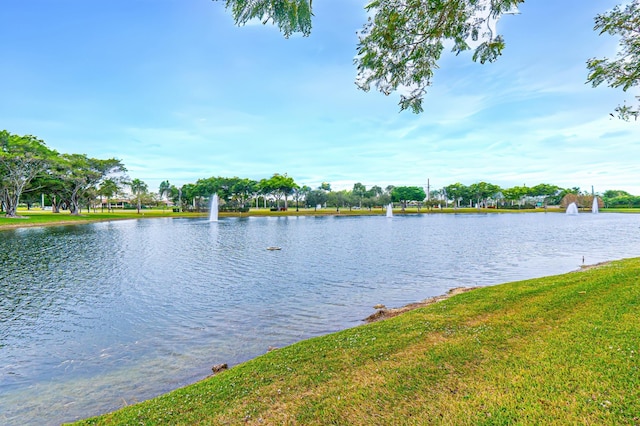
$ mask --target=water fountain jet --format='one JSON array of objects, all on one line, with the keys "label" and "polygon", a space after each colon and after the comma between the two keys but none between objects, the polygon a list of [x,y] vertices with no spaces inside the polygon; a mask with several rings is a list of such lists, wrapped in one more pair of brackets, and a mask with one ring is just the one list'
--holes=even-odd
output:
[{"label": "water fountain jet", "polygon": [[573,202],[567,206],[566,213],[568,215],[576,215],[578,214],[578,210],[577,206],[575,202]]},{"label": "water fountain jet", "polygon": [[219,198],[217,193],[213,195],[211,201],[209,222],[217,222],[218,220],[218,212]]}]

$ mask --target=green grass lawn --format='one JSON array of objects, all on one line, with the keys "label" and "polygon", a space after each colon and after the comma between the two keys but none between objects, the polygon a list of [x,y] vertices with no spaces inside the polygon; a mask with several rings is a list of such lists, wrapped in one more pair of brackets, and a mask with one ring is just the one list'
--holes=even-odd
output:
[{"label": "green grass lawn", "polygon": [[197,383],[156,398],[79,424],[166,425],[184,424],[413,425],[465,425],[548,424],[640,425],[640,258],[618,261],[589,270],[477,289],[383,321],[304,341],[268,353]]},{"label": "green grass lawn", "polygon": [[136,210],[115,210],[112,212],[101,212],[100,210],[88,212],[85,210],[78,216],[71,216],[68,211],[63,211],[55,214],[50,211],[44,211],[37,209],[28,210],[24,209],[18,209],[19,218],[8,218],[4,215],[0,215],[0,230],[19,227],[36,226],[42,226],[56,224],[69,224],[111,220],[134,219],[158,217],[201,217],[205,216],[204,214],[188,213],[174,213],[169,209],[146,209],[137,214]]},{"label": "green grass lawn", "polygon": [[640,208],[608,208],[606,209],[601,209],[600,211],[608,212],[625,213],[640,213]]}]

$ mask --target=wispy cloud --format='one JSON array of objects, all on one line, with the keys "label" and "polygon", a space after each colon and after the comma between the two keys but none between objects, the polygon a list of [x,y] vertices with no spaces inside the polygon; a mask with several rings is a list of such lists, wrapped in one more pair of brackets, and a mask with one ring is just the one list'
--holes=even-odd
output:
[{"label": "wispy cloud", "polygon": [[[401,184],[442,186],[459,181],[466,184],[484,180],[504,186],[546,183],[603,190],[621,188],[640,195],[640,174],[634,160],[640,156],[640,129],[636,123],[623,123],[607,115],[626,96],[617,90],[585,86],[587,57],[614,53],[615,41],[592,33],[593,16],[615,4],[615,0],[587,4],[579,0],[526,2],[519,15],[503,18],[497,27],[507,40],[507,48],[496,64],[473,64],[468,54],[443,56],[420,115],[398,112],[397,96],[362,92],[354,86],[357,31],[367,18],[361,3],[327,0],[316,5],[313,35],[285,40],[271,24],[264,27],[252,21],[247,28],[236,28],[220,2],[183,1],[158,3],[153,10],[121,0],[98,5],[80,0],[33,7],[14,1],[4,9],[5,24],[0,29],[4,67],[0,68],[2,127],[15,133],[35,134],[59,151],[122,159],[132,176],[146,180],[153,189],[165,178],[179,185],[215,175],[263,178],[277,172],[292,175],[298,183],[316,186],[324,180],[349,189],[356,181],[371,185]],[[28,17],[34,34],[25,34],[20,24]]]}]

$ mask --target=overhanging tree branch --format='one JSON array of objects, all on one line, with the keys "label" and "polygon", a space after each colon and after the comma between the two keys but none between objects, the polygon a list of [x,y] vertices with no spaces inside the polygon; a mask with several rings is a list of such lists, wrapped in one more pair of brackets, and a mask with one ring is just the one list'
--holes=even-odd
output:
[{"label": "overhanging tree branch", "polygon": [[[356,86],[367,92],[373,87],[386,95],[400,91],[400,110],[409,109],[415,113],[423,112],[422,101],[433,78],[445,45],[452,43],[451,51],[456,54],[473,48],[472,60],[482,63],[496,61],[505,47],[505,41],[499,34],[495,34],[495,25],[502,15],[511,12],[525,0],[373,0],[364,7],[370,16],[360,32],[355,63],[357,69]],[[625,91],[640,84],[640,0],[633,0],[625,6],[617,6],[612,11],[595,17],[595,31],[620,36],[620,49],[615,60],[593,58],[586,63],[590,72],[587,81],[595,86],[605,83],[612,87],[620,87]],[[237,25],[243,25],[254,19],[275,23],[286,38],[297,32],[307,37],[311,33],[312,0],[225,0],[226,9],[230,10]],[[623,105],[616,109],[621,118],[639,117],[640,108]]]},{"label": "overhanging tree branch", "polygon": [[[606,33],[620,37],[619,50],[614,60],[593,58],[587,61],[587,66],[590,72],[586,80],[595,87],[604,83],[613,88],[621,88],[625,91],[640,84],[640,0],[635,0],[623,7],[619,5],[609,12],[599,15],[595,19],[594,29],[602,34]],[[632,118],[637,119],[640,114],[640,105],[630,106],[625,104],[618,106],[615,110],[620,118],[627,120]]]}]

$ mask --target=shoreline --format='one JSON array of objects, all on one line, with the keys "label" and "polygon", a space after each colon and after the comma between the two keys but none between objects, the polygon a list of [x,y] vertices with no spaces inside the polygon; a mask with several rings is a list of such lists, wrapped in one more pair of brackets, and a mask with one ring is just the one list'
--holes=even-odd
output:
[{"label": "shoreline", "polygon": [[444,294],[433,296],[418,302],[413,302],[397,308],[388,308],[383,305],[377,305],[373,308],[378,310],[361,321],[368,324],[375,322],[395,317],[404,313],[417,309],[448,299],[453,296],[471,291],[482,287],[479,286],[475,286],[473,287],[455,287],[450,289]]},{"label": "shoreline", "polygon": [[[338,332],[389,319],[410,311],[428,306],[432,304],[446,300],[454,296],[481,288],[483,286],[464,287],[460,286],[449,289],[445,293],[430,297],[417,302],[412,302],[396,308],[390,308],[380,304],[372,308],[377,311],[360,320],[360,324],[349,326],[324,334],[314,337],[317,337]],[[210,374],[196,381],[203,380],[216,374],[224,370],[232,368],[248,361],[244,361],[236,364],[229,364],[225,362],[211,366],[214,374]],[[282,348],[269,345],[265,353]],[[264,355],[262,352],[251,359]],[[294,344],[308,339],[303,339],[290,344]],[[603,262],[603,264],[611,262]],[[594,267],[597,265],[591,265]],[[219,367],[224,366],[224,368]]]},{"label": "shoreline", "polygon": [[[177,213],[158,210],[145,210],[139,214],[134,211],[96,212],[86,213],[79,216],[72,216],[67,213],[54,213],[46,211],[26,210],[21,210],[18,217],[8,218],[0,213],[0,231],[23,228],[87,224],[97,222],[133,219],[166,218],[208,218],[208,212],[193,213],[189,212]],[[259,209],[246,213],[220,212],[219,217],[224,218],[273,217],[324,216],[338,216],[342,217],[349,216],[385,216],[386,212],[377,209],[369,210],[364,209],[352,210],[345,209],[338,211],[331,209],[318,210],[312,209],[291,210],[274,212]],[[470,208],[422,209],[408,208],[404,211],[394,211],[394,215],[400,216],[411,215],[442,214],[477,214],[564,213],[562,209],[524,209],[520,210],[514,209],[482,209]],[[44,217],[52,217],[52,215],[59,215],[55,219],[41,221],[37,219]],[[100,217],[91,217],[98,214]],[[30,219],[37,220],[31,223]]]},{"label": "shoreline", "polygon": [[[482,288],[482,286],[464,287],[462,286],[449,289],[446,293],[439,295],[433,296],[418,302],[413,302],[397,308],[389,308],[383,305],[377,305],[373,308],[378,310],[377,311],[361,320],[367,324],[391,318],[413,310],[428,306],[445,300],[456,295]],[[578,273],[606,266],[612,263],[614,261],[605,261],[587,265],[582,265],[576,270],[568,273]]]},{"label": "shoreline", "polygon": [[[472,291],[484,287],[482,286],[476,286],[468,287],[458,286],[448,290],[443,294],[438,295],[426,298],[421,301],[409,303],[400,307],[393,308],[389,308],[383,305],[376,305],[372,308],[377,311],[361,320],[361,324],[356,325],[338,330],[315,337],[321,337],[348,330],[399,316],[405,313],[444,301],[454,296]],[[137,401],[131,404],[127,404],[122,407],[112,411],[108,411],[100,414],[92,414],[87,417],[78,418],[62,424],[75,424],[79,422],[84,422],[88,419],[108,415],[130,405],[137,405],[163,396],[181,389],[196,385],[228,370],[233,369],[246,363],[254,360],[270,352],[281,350],[289,346],[303,342],[313,338],[309,338],[296,341],[286,346],[281,347],[269,346],[266,351],[237,364],[230,364],[223,362],[211,365],[211,372],[191,382],[162,393],[147,399]],[[606,266],[616,261],[606,261],[590,265],[583,265],[576,270],[567,273],[578,273]]]},{"label": "shoreline", "polygon": [[[119,422],[128,421],[139,420],[142,412],[146,416],[152,416],[144,418],[151,419],[149,418],[158,419],[162,418],[165,420],[167,419],[160,415],[165,415],[168,409],[173,412],[174,409],[178,412],[174,415],[173,420],[180,418],[184,419],[185,414],[191,420],[197,418],[203,418],[201,417],[195,417],[191,419],[187,414],[191,409],[189,405],[193,400],[194,395],[205,395],[203,388],[208,385],[203,384],[206,379],[211,377],[211,375],[195,382],[194,383],[172,391],[173,396],[170,400],[166,398],[151,398],[157,402],[149,403],[145,401],[140,401],[141,403],[145,403],[144,409],[136,414],[133,410],[129,410],[125,413],[120,410],[111,412],[98,416],[98,419],[101,419],[106,422],[109,421],[121,421]],[[397,316],[415,309],[430,305],[447,299],[453,296],[480,288],[486,288],[482,286],[477,287],[459,287],[453,288],[446,292],[445,294],[428,298],[421,302],[411,303],[400,308],[390,308],[382,307],[382,305],[376,305],[376,309],[379,311],[385,311],[385,315],[377,315],[373,320],[374,322],[395,316]],[[599,294],[593,289],[598,288],[599,281],[595,280],[585,281],[575,278],[572,280],[568,277],[568,283],[564,286],[568,288],[568,292],[565,292],[565,296],[562,300],[567,300],[566,305],[572,307],[576,306],[576,301],[587,300],[585,295],[590,295],[591,298],[595,297]],[[275,387],[269,388],[269,380],[267,384],[261,387],[257,387],[256,395],[261,395],[260,398],[266,398],[272,396],[275,398],[279,398],[283,399],[287,397],[287,393],[280,390],[285,388],[283,387],[289,383],[286,378],[282,378],[282,383],[278,382]],[[396,370],[392,368],[381,368],[390,366],[386,365],[384,359],[377,358],[378,350],[368,351],[371,352],[370,357],[375,363],[376,367],[381,366],[380,371],[376,368],[372,377],[380,378],[380,375],[384,375],[388,373],[395,377],[392,373]],[[536,366],[543,366],[546,370],[548,362],[548,359],[543,356],[539,359],[535,359],[531,360],[530,365],[533,366],[529,369],[532,371],[531,375],[535,377],[536,383],[538,383],[538,377],[540,377],[540,373],[544,373],[545,370],[536,369]],[[577,270],[567,273],[567,277],[574,274],[576,272],[581,272],[600,268],[612,264],[612,263],[629,262],[630,260],[621,259],[623,260],[617,260],[602,262],[590,265],[585,265]],[[212,421],[216,420],[233,418],[235,417],[228,417],[239,414],[234,411],[227,413],[219,413],[212,410],[210,414],[206,408],[200,408],[203,414],[211,416],[206,418]],[[265,417],[265,419],[269,419],[274,421],[277,419],[281,420],[289,413],[288,409],[289,405],[284,408],[279,410],[277,406],[275,410],[265,411],[266,415],[271,417]],[[494,360],[499,364],[495,366],[490,365],[486,368],[492,368],[494,369],[488,371],[494,371],[502,378],[501,374],[505,371],[504,367],[500,361],[504,358],[500,356],[492,356],[490,354],[485,359]],[[235,373],[226,372],[228,366],[222,364],[213,367],[218,367],[219,371],[214,371],[214,376],[216,372],[224,375],[229,374],[233,375],[234,381],[242,379],[242,373],[234,374]],[[409,351],[409,355],[405,361],[411,362],[412,359],[411,354],[415,353],[417,355],[423,355],[425,350],[423,346],[419,345],[414,352]],[[466,353],[462,353],[463,356],[457,361],[449,361],[455,366],[464,366],[468,359],[465,357]],[[436,392],[435,396],[442,394],[443,399],[450,400],[452,394],[447,386],[444,391],[440,393]],[[490,326],[482,328],[482,335],[483,341],[492,337],[491,335],[487,334],[487,330],[491,330],[494,328]],[[557,297],[553,296],[552,291],[557,285],[553,285],[553,289],[549,284],[547,293],[552,294],[544,300],[556,301]],[[487,318],[483,310],[482,312],[478,312],[478,314],[482,314],[479,318],[482,322],[482,324],[490,322],[490,318]],[[529,321],[529,316],[526,311],[523,314],[515,319],[521,321]],[[564,335],[563,336],[562,342],[578,342],[578,347],[582,347],[579,339],[566,339]],[[358,417],[353,417],[362,414],[357,411],[350,411],[348,410],[340,413],[352,414],[352,418],[353,419]],[[628,367],[628,361],[625,361],[619,364],[619,371],[625,371],[624,369]],[[349,368],[353,368],[349,362],[341,362],[340,365],[348,364],[349,365],[341,370],[344,374],[345,371],[350,372]],[[92,418],[86,418],[79,420],[79,424],[95,424],[88,420]],[[559,397],[563,408],[565,405],[566,394],[559,394]],[[434,389],[431,382],[425,381],[422,382],[426,389]],[[509,287],[502,287],[504,290],[497,290],[501,294],[516,291],[514,290],[509,290]],[[250,382],[255,384],[255,374],[245,375]],[[331,351],[335,345],[332,341],[331,345],[325,346],[328,352],[335,353]],[[317,373],[317,365],[313,363],[309,364],[312,371]],[[538,401],[539,397],[535,392],[531,397],[532,401]],[[286,355],[282,355],[281,363],[292,358]],[[543,281],[556,275],[550,275],[552,276],[539,278],[533,280]],[[256,371],[260,372],[263,365],[258,362]],[[301,388],[295,388],[293,393],[307,389],[308,388],[303,387]],[[403,354],[407,351],[403,345],[402,350],[397,354]],[[544,329],[546,322],[542,321],[540,331]],[[372,344],[376,339],[367,339],[367,343]],[[264,370],[263,374],[267,375],[271,373],[271,370]],[[279,378],[280,371],[276,371],[274,377]],[[448,339],[455,339],[456,335],[447,336]],[[345,389],[341,381],[338,385],[341,389]],[[494,323],[495,327],[499,327],[504,324],[498,323]],[[261,354],[256,357],[247,362],[255,362],[255,358],[259,358]],[[329,392],[332,396],[336,394],[331,393],[334,388],[329,388]],[[357,328],[360,326],[355,326],[353,327],[348,327],[346,330]],[[514,346],[513,350],[517,353],[522,353],[515,350],[519,348]],[[569,349],[575,350],[574,344],[573,346],[569,345]],[[570,324],[572,330],[576,328],[574,324]],[[392,329],[388,328],[384,330],[388,331],[396,329],[396,326]],[[229,366],[229,370],[233,370],[236,366]],[[481,420],[484,419],[482,412],[480,417],[477,418]],[[398,332],[402,332],[402,327],[401,325],[397,331]],[[438,341],[439,344],[447,344],[447,342]],[[352,334],[354,336],[359,336],[357,331]],[[498,413],[503,405],[496,408]],[[313,389],[317,389],[318,385],[315,383]],[[473,381],[468,383],[470,387],[474,383]],[[258,392],[264,390],[266,394],[262,394]],[[399,419],[392,416],[388,419]],[[561,312],[564,307],[559,308],[558,311]],[[492,346],[488,344],[487,349],[492,348]],[[552,379],[556,374],[552,371]],[[537,338],[535,344],[539,344],[538,340]],[[268,366],[272,366],[272,364],[263,364]],[[555,318],[557,317],[552,315],[549,317]],[[392,367],[397,365],[392,363],[391,366]],[[605,368],[610,369],[609,364]],[[419,375],[415,378],[424,377]],[[530,394],[524,393],[525,397]],[[585,324],[589,323],[587,318]],[[259,422],[263,421],[261,416]],[[384,349],[389,349],[385,345]],[[294,403],[299,400],[294,399]],[[496,287],[501,288],[500,284]],[[398,361],[394,358],[393,362]],[[562,415],[566,414],[563,410]],[[350,342],[351,342],[351,339],[346,339]],[[282,348],[281,350],[286,350],[286,348]],[[293,359],[297,361],[298,357]],[[445,381],[446,377],[441,380]],[[589,309],[588,305],[585,309]],[[522,374],[519,370],[518,374]],[[483,385],[481,385],[479,389],[481,389]],[[464,401],[468,401],[466,397]],[[481,399],[479,403],[483,403]],[[197,416],[201,416],[200,412]],[[460,414],[465,416],[465,413]],[[588,329],[594,328],[592,326]],[[536,333],[529,333],[530,335]],[[322,345],[321,349],[325,347]],[[518,376],[517,377],[522,378],[522,376]],[[186,390],[179,390],[184,388]],[[544,394],[546,398],[548,395]],[[226,399],[230,402],[232,400]],[[305,371],[304,369],[300,374]],[[565,275],[564,273],[559,275]],[[497,299],[501,300],[503,299],[499,298]],[[544,331],[548,333],[548,330]],[[524,353],[530,353],[525,351]],[[471,373],[474,370],[470,370]],[[363,371],[361,374],[365,374]],[[329,377],[328,381],[331,381]],[[219,380],[225,380],[224,378]],[[360,383],[357,380],[356,383]],[[385,395],[389,395],[386,392]],[[278,415],[282,415],[279,418]],[[101,416],[107,416],[105,417],[99,417]],[[513,282],[518,283],[519,281]],[[401,339],[400,335],[398,338]],[[167,395],[168,393],[162,394]],[[459,381],[455,383],[460,383]],[[246,422],[247,417],[245,417]],[[594,340],[592,339],[588,341]],[[191,387],[196,386],[198,387]]]},{"label": "shoreline", "polygon": [[[397,308],[388,308],[383,305],[377,305],[373,308],[378,310],[362,320],[365,324],[369,324],[375,322],[395,317],[404,313],[446,300],[453,296],[475,290],[483,287],[481,286],[465,287],[461,286],[449,289],[446,293],[439,295],[433,296],[418,302],[413,302]],[[582,265],[576,270],[567,273],[578,273],[606,266],[612,263],[614,261],[605,261],[592,264]]]},{"label": "shoreline", "polygon": [[[98,222],[159,218],[198,218],[203,219],[209,216],[209,212],[182,212],[178,213],[164,210],[144,210],[139,214],[135,211],[90,212],[76,216],[72,216],[67,213],[53,213],[49,211],[27,210],[19,210],[19,217],[9,218],[0,213],[0,232],[24,228],[75,225],[80,225]],[[280,211],[274,212],[262,209],[254,210],[245,213],[229,212],[220,212],[219,218],[279,217],[315,217],[334,216],[341,217],[380,216],[384,217],[387,212],[377,209],[345,209],[337,211],[332,208],[318,210],[312,209],[307,209]],[[565,210],[560,208],[536,209],[499,209],[462,207],[458,208],[426,209],[407,208],[403,211],[398,209],[393,212],[394,216],[404,216],[437,214],[470,215],[541,213],[564,214]],[[631,209],[623,211],[619,209],[602,209],[599,213],[622,213],[639,214],[640,210],[636,209]],[[60,215],[51,220],[40,220],[44,217],[52,217],[52,215]],[[587,211],[582,214],[591,213]]]}]

